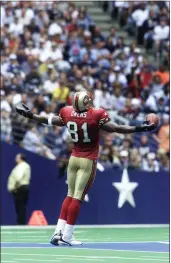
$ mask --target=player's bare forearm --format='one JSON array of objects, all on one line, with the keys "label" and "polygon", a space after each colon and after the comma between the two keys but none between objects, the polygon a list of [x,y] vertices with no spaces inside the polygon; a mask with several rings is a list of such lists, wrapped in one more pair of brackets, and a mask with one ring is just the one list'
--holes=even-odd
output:
[{"label": "player's bare forearm", "polygon": [[[34,120],[40,123],[44,124],[48,124],[48,117],[44,116],[36,115],[38,114],[33,114],[33,120]],[[52,125],[59,126],[64,126],[64,125],[58,116],[53,116],[51,121]]]},{"label": "player's bare forearm", "polygon": [[111,132],[122,133],[127,134],[127,133],[144,132],[151,131],[155,129],[156,128],[153,123],[150,124],[146,122],[143,123],[139,126],[120,125],[115,124],[117,123],[110,122],[108,122],[102,125],[101,129],[107,132],[113,133]]},{"label": "player's bare forearm", "polygon": [[17,113],[18,113],[23,116],[27,118],[32,119],[38,122],[38,123],[54,125],[59,126],[64,126],[64,124],[60,118],[58,117],[60,116],[53,116],[53,117],[49,119],[49,117],[37,115],[38,114],[33,114],[31,110],[28,107],[28,106],[22,103],[22,108],[21,106],[17,106],[16,109]]},{"label": "player's bare forearm", "polygon": [[111,132],[122,133],[132,133],[136,132],[135,126],[122,125],[118,125],[114,123],[110,122],[108,122],[104,124],[101,128],[103,130],[107,132],[113,133]]},{"label": "player's bare forearm", "polygon": [[48,124],[48,117],[44,116],[36,115],[38,114],[33,114],[33,118],[32,119],[39,123],[46,124]]}]

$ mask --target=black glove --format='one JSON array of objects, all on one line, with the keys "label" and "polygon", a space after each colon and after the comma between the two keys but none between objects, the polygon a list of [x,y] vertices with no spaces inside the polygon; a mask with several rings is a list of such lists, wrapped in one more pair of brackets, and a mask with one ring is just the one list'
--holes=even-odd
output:
[{"label": "black glove", "polygon": [[149,124],[151,123],[149,121],[145,121],[145,122],[140,125],[141,126],[136,126],[135,129],[136,132],[144,132],[151,131],[157,128],[156,127],[154,124],[154,123]]},{"label": "black glove", "polygon": [[28,118],[31,119],[33,118],[33,114],[30,110],[26,105],[22,103],[23,108],[22,108],[18,106],[16,107],[16,111],[23,116]]}]

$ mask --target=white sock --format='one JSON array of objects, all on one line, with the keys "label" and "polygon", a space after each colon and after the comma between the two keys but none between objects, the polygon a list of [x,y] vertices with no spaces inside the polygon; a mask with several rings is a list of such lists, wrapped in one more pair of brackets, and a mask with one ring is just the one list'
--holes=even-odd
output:
[{"label": "white sock", "polygon": [[66,223],[66,220],[60,219],[58,219],[57,225],[55,230],[55,234],[60,232],[61,231],[63,233]]},{"label": "white sock", "polygon": [[74,225],[72,225],[66,224],[65,227],[63,234],[64,240],[66,236],[66,238],[71,238],[73,234],[74,230]]}]

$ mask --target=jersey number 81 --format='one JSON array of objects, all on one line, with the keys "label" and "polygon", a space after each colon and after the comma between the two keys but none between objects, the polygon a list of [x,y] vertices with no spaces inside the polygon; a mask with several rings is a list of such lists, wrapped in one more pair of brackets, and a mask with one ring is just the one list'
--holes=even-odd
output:
[{"label": "jersey number 81", "polygon": [[[67,123],[67,127],[71,135],[73,143],[74,142],[78,142],[79,138],[78,137],[78,127],[77,123],[71,121]],[[88,126],[86,122],[81,126],[81,128],[83,131],[83,141],[84,143],[88,143],[91,142],[90,138],[88,136]]]}]

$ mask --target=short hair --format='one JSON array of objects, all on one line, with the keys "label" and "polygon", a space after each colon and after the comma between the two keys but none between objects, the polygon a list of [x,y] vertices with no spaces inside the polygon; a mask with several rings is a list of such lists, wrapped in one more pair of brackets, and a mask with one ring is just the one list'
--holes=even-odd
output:
[{"label": "short hair", "polygon": [[20,158],[24,161],[28,160],[27,159],[26,155],[21,153],[20,154]]}]

